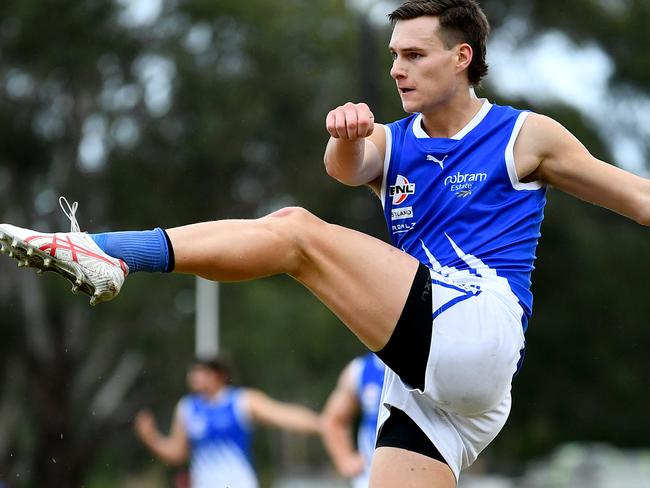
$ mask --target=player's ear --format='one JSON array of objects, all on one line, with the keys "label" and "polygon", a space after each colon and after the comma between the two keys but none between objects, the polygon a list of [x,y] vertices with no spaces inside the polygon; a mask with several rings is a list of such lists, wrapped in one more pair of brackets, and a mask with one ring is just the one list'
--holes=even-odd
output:
[{"label": "player's ear", "polygon": [[473,49],[469,44],[465,43],[461,43],[456,46],[456,67],[458,72],[465,70],[467,70],[473,58]]}]

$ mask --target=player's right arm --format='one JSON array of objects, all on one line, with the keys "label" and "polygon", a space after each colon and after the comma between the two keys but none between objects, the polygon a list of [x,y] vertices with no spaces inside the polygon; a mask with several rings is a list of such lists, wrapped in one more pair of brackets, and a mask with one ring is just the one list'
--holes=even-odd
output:
[{"label": "player's right arm", "polygon": [[178,407],[177,406],[174,416],[169,435],[165,436],[159,430],[151,412],[147,410],[143,410],[137,413],[134,423],[134,429],[137,435],[155,456],[165,463],[173,465],[178,465],[184,463],[187,459],[189,452],[188,440]]},{"label": "player's right arm", "polygon": [[379,195],[382,182],[384,157],[386,145],[386,135],[381,124],[374,124],[374,116],[368,106],[364,103],[357,104],[349,102],[329,112],[326,119],[326,128],[331,137],[327,145],[324,158],[325,167],[330,176],[347,185],[353,186],[368,185]]},{"label": "player's right arm", "polygon": [[341,373],[336,386],[328,398],[322,413],[322,436],[325,447],[338,473],[347,478],[353,477],[361,473],[364,467],[364,459],[355,448],[353,442],[352,428],[354,420],[358,416],[360,408],[359,402],[356,392],[353,369],[355,364],[351,362]]}]

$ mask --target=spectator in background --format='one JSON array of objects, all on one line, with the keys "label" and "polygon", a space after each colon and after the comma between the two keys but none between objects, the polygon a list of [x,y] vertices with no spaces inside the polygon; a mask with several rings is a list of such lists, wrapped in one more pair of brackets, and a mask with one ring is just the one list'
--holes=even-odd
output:
[{"label": "spectator in background", "polygon": [[187,378],[190,394],[182,398],[177,405],[169,435],[161,433],[151,412],[147,410],[140,411],[135,418],[134,426],[136,434],[155,456],[165,463],[176,465],[184,463],[189,457],[190,465],[190,487],[195,488],[213,488],[217,487],[256,488],[258,484],[251,457],[252,432],[255,423],[302,433],[317,434],[320,430],[320,420],[318,415],[308,408],[295,404],[280,402],[255,389],[230,386],[228,368],[223,360],[215,358],[195,360],[190,367]]},{"label": "spectator in background", "polygon": [[[355,358],[341,371],[336,387],[329,396],[323,412],[322,435],[324,443],[338,473],[344,477],[351,479],[351,487],[356,488],[367,488],[369,484],[370,465],[375,446],[378,413],[385,370],[383,362],[372,352]],[[352,428],[358,422],[356,449],[353,441]]]}]

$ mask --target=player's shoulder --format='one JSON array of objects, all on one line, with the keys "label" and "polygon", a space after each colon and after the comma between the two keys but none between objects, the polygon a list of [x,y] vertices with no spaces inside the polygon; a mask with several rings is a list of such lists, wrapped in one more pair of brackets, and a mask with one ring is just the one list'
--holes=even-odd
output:
[{"label": "player's shoulder", "polygon": [[367,359],[366,360],[366,355],[361,355],[353,358],[346,366],[346,370],[356,373],[359,370],[363,369],[365,363]]},{"label": "player's shoulder", "polygon": [[176,406],[175,413],[183,418],[187,418],[196,408],[198,404],[199,400],[199,395],[188,394],[180,398]]},{"label": "player's shoulder", "polygon": [[341,374],[339,384],[344,387],[353,391],[357,391],[361,378],[365,363],[365,356],[357,356],[350,361],[343,370]]},{"label": "player's shoulder", "polygon": [[267,394],[261,390],[257,388],[247,387],[238,387],[233,393],[232,397],[234,404],[244,405],[249,410],[253,404],[253,406],[263,402],[269,398]]},{"label": "player's shoulder", "polygon": [[515,142],[514,153],[518,176],[521,181],[531,179],[545,180],[540,171],[541,163],[549,158],[563,153],[574,144],[575,139],[570,132],[554,119],[544,114],[530,112],[525,119]]},{"label": "player's shoulder", "polygon": [[553,146],[569,135],[569,131],[565,128],[557,121],[551,117],[546,115],[534,112],[528,112],[521,128],[517,143],[521,146],[536,148],[542,153],[545,147]]},{"label": "player's shoulder", "polygon": [[537,127],[539,126],[544,127],[549,125],[559,125],[559,122],[547,115],[536,112],[530,111],[525,111],[526,115],[526,125],[531,126]]},{"label": "player's shoulder", "polygon": [[201,397],[197,394],[191,393],[183,396],[179,399],[178,403],[179,407],[181,405],[190,405],[200,401]]},{"label": "player's shoulder", "polygon": [[523,123],[522,128],[526,128],[530,131],[545,130],[550,127],[561,126],[559,122],[547,115],[525,108],[517,107],[505,104],[492,103],[490,111],[499,113],[505,116],[521,116]]},{"label": "player's shoulder", "polygon": [[500,124],[502,121],[507,127],[520,120],[524,120],[533,113],[527,109],[505,104],[494,103],[484,98],[484,104],[482,108],[485,112],[484,119],[489,121],[491,125]]}]

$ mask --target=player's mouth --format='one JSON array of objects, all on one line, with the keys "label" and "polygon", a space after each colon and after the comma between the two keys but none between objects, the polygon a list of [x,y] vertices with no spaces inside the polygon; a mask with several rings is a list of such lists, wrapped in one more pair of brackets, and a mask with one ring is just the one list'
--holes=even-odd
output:
[{"label": "player's mouth", "polygon": [[416,90],[413,88],[404,87],[400,87],[398,88],[401,95],[406,95]]}]

